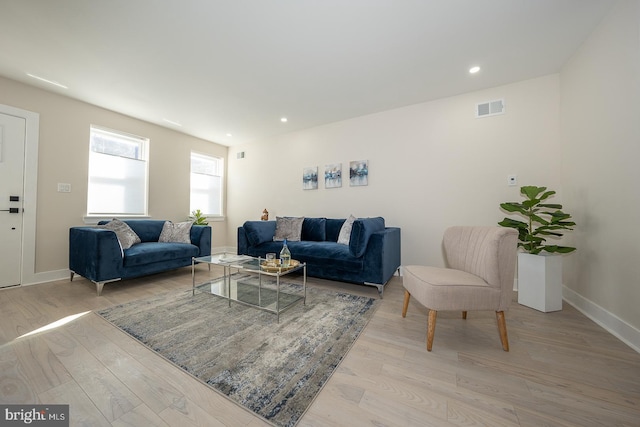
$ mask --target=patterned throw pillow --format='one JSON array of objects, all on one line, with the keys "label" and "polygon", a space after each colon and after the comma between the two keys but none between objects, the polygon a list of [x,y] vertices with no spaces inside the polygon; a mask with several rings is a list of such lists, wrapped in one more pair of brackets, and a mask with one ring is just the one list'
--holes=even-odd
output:
[{"label": "patterned throw pillow", "polygon": [[166,221],[163,226],[163,228],[159,237],[159,242],[189,243],[191,243],[190,233],[193,223],[194,222],[189,221],[177,223],[174,223],[170,221]]},{"label": "patterned throw pillow", "polygon": [[104,228],[114,231],[123,250],[129,248],[135,244],[141,243],[141,239],[139,237],[129,226],[129,225],[122,221],[114,218],[113,220],[104,225]]},{"label": "patterned throw pillow", "polygon": [[281,241],[285,239],[289,241],[300,241],[301,237],[302,229],[302,225],[305,217],[276,217],[276,227],[275,234],[273,238],[274,241]]},{"label": "patterned throw pillow", "polygon": [[350,241],[351,232],[353,224],[356,218],[351,214],[348,219],[344,223],[341,228],[338,238],[337,243],[347,245],[349,245]]}]

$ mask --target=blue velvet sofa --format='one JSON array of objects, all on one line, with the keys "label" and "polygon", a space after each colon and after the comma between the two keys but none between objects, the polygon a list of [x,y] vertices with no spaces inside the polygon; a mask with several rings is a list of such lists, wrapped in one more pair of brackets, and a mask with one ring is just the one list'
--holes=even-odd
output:
[{"label": "blue velvet sofa", "polygon": [[[384,286],[399,268],[401,264],[401,238],[400,227],[386,227],[383,217],[356,219],[353,224],[348,245],[337,243],[339,234],[345,219],[313,218],[305,218],[303,222],[300,241],[287,241],[292,258],[307,263],[307,274],[312,277],[376,286],[382,298]],[[238,254],[265,257],[265,253],[274,252],[279,254],[284,242],[273,240],[276,229],[276,221],[247,221],[237,229],[238,241]]]},{"label": "blue velvet sofa", "polygon": [[191,265],[193,257],[211,255],[211,227],[195,225],[191,226],[190,235],[191,243],[176,243],[158,242],[165,220],[124,220],[140,238],[141,242],[123,251],[114,231],[90,226],[69,228],[69,262],[70,278],[72,281],[75,273],[95,282],[98,296],[100,296],[105,283],[152,274]]}]

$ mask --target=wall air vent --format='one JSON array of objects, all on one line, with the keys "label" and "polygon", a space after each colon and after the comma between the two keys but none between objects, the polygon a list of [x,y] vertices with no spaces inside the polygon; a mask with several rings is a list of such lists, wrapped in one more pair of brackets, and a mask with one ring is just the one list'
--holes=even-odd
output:
[{"label": "wall air vent", "polygon": [[483,102],[476,105],[476,117],[478,118],[504,114],[505,110],[505,106],[504,99],[498,99],[500,100],[495,100]]}]

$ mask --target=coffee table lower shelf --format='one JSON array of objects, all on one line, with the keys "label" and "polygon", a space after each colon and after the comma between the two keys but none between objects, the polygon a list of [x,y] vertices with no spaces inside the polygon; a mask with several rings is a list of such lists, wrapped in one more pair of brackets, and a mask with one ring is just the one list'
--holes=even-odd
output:
[{"label": "coffee table lower shelf", "polygon": [[[279,322],[279,314],[290,308],[300,301],[305,302],[305,294],[296,294],[279,290],[277,284],[266,285],[261,283],[261,279],[254,275],[237,273],[231,276],[212,280],[201,284],[195,287],[200,291],[224,298],[229,299],[229,305],[231,305],[231,301],[250,306],[261,310],[276,314]],[[260,284],[251,283],[256,281]]]},{"label": "coffee table lower shelf", "polygon": [[[233,301],[276,314],[278,323],[280,313],[301,301],[306,304],[306,263],[298,263],[293,267],[285,270],[279,269],[275,271],[263,271],[263,259],[242,255],[235,255],[219,254],[196,258],[192,258],[192,291],[194,295],[196,289],[214,295],[228,299],[230,307]],[[204,263],[224,266],[224,273],[223,277],[205,282],[196,287],[195,268],[196,263]],[[302,293],[281,290],[281,277],[297,271],[302,271],[303,276]],[[275,281],[275,283],[267,283],[267,281]]]}]

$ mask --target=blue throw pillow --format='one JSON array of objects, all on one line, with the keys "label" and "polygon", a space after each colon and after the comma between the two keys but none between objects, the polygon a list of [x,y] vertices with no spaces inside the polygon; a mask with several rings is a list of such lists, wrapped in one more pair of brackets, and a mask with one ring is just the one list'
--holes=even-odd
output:
[{"label": "blue throw pillow", "polygon": [[303,222],[302,229],[302,241],[326,241],[326,218],[309,218],[305,217]]},{"label": "blue throw pillow", "polygon": [[332,219],[326,218],[326,241],[337,242],[340,231],[346,219]]},{"label": "blue throw pillow", "polygon": [[365,253],[369,238],[373,233],[385,230],[385,223],[383,217],[378,217],[374,218],[361,218],[354,221],[351,232],[349,247],[350,252],[356,257],[360,257]]},{"label": "blue throw pillow", "polygon": [[276,228],[276,221],[246,221],[243,225],[249,242],[251,246],[256,246],[264,243],[273,241]]}]

